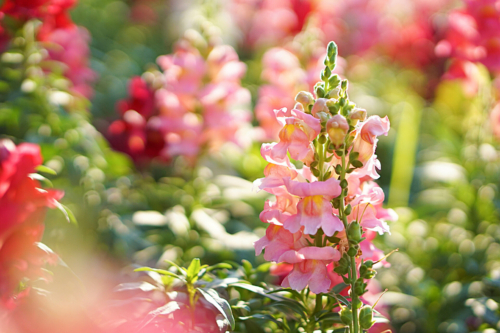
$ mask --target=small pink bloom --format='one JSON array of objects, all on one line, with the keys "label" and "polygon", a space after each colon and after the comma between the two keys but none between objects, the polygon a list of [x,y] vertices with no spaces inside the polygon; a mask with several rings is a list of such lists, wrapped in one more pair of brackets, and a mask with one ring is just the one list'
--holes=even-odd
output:
[{"label": "small pink bloom", "polygon": [[313,152],[311,145],[311,143],[321,130],[320,120],[299,110],[291,110],[291,116],[287,117],[279,116],[277,118],[284,126],[279,135],[280,141],[273,149],[271,153],[274,159],[284,159],[287,151],[289,152],[291,157],[296,160],[303,160],[310,159]]},{"label": "small pink bloom", "polygon": [[327,236],[331,236],[337,231],[343,230],[343,224],[337,216],[333,214],[332,206],[330,202],[332,198],[337,196],[342,192],[338,180],[331,178],[326,181],[307,183],[293,181],[289,178],[284,178],[285,184],[288,191],[292,194],[302,197],[297,206],[297,213],[285,221],[284,227],[292,232],[298,231],[304,225],[304,234],[315,234],[320,227]]},{"label": "small pink bloom", "polygon": [[300,249],[308,244],[307,242],[300,232],[294,233],[290,233],[289,231],[278,225],[270,224],[266,230],[266,235],[254,243],[257,257],[265,248],[264,259],[268,261],[280,262],[280,257],[288,251],[292,250],[292,251]]},{"label": "small pink bloom", "polygon": [[390,123],[388,117],[381,118],[378,116],[370,116],[367,120],[363,122],[360,132],[361,138],[365,141],[371,144],[375,144],[375,138],[378,136],[383,135],[387,136],[388,132],[390,128]]},{"label": "small pink bloom", "polygon": [[265,178],[258,179],[254,181],[254,185],[258,187],[261,191],[263,189],[271,193],[275,193],[273,191],[274,188],[284,185],[283,178],[288,177],[294,179],[297,177],[298,173],[294,165],[290,161],[286,155],[285,159],[281,161],[274,160],[272,156],[272,149],[275,144],[263,144],[261,148],[261,154],[264,159],[269,163],[264,170]]},{"label": "small pink bloom", "polygon": [[278,225],[283,225],[283,222],[291,216],[297,213],[297,205],[299,198],[291,195],[283,188],[277,188],[274,194],[276,195],[276,201],[272,202],[268,200],[265,203],[264,209],[259,216],[261,221],[266,223],[270,223]]},{"label": "small pink bloom", "polygon": [[328,274],[326,266],[332,261],[336,261],[340,259],[340,253],[335,249],[331,247],[305,247],[297,251],[291,250],[282,254],[278,261],[294,264],[292,272],[286,277],[282,283],[282,287],[289,287],[295,290],[300,291],[308,286],[312,292],[317,294],[327,292],[331,286],[331,281]]},{"label": "small pink bloom", "polygon": [[365,121],[361,123],[358,128],[358,134],[354,141],[352,150],[359,153],[358,159],[364,164],[372,157],[375,151],[377,140],[378,142],[377,136],[383,135],[387,135],[390,127],[389,119],[387,117],[381,118],[378,116],[371,116]]}]

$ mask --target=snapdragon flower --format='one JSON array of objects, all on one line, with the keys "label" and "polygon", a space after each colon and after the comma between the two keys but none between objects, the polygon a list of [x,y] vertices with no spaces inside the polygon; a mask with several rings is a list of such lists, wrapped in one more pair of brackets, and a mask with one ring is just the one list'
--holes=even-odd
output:
[{"label": "snapdragon flower", "polygon": [[[261,151],[263,158],[270,163],[265,171],[265,177],[255,181],[255,186],[276,196],[276,201],[267,201],[260,217],[262,221],[269,224],[265,236],[255,243],[256,255],[264,251],[265,260],[283,264],[288,268],[281,285],[299,291],[307,289],[318,295],[316,307],[321,307],[321,294],[329,292],[339,280],[351,285],[350,291],[353,313],[353,317],[349,325],[354,333],[373,324],[358,319],[359,297],[366,292],[366,281],[374,277],[373,262],[383,261],[383,253],[371,243],[376,233],[382,234],[390,231],[386,221],[396,220],[397,216],[392,210],[383,208],[384,192],[372,181],[379,177],[377,170],[381,167],[375,152],[379,136],[388,134],[390,123],[388,117],[371,116],[366,118],[366,111],[358,108],[348,100],[347,81],[332,73],[337,59],[336,45],[330,42],[321,77],[323,81],[315,85],[315,96],[304,91],[297,94],[295,107],[291,111],[285,108],[274,110],[275,117],[282,127],[279,133],[279,143],[263,144]],[[299,169],[291,160],[302,163]],[[363,313],[370,311],[364,308]]]},{"label": "snapdragon flower", "polygon": [[33,175],[35,168],[43,162],[39,147],[35,144],[23,143],[16,147],[13,142],[4,138],[0,143],[0,210],[2,214],[0,225],[0,305],[9,309],[15,307],[30,291],[30,282],[39,278],[48,281],[52,278],[44,268],[45,263],[57,264],[57,256],[45,246],[40,244],[44,230],[44,220],[46,208],[55,208],[59,199],[64,195],[63,191],[42,189],[39,182]]}]

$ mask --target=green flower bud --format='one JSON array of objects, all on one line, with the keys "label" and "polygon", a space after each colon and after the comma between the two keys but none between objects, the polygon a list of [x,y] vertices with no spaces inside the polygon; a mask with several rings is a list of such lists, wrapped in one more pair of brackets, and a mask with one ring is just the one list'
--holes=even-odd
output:
[{"label": "green flower bud", "polygon": [[343,91],[347,90],[348,85],[348,81],[346,80],[342,80],[341,84],[341,88]]},{"label": "green flower bud", "polygon": [[344,179],[340,182],[340,186],[343,188],[347,188],[348,184],[347,180],[345,179]]},{"label": "green flower bud", "polygon": [[369,268],[372,268],[374,264],[375,263],[371,260],[368,260],[364,262],[363,265]]},{"label": "green flower bud", "polygon": [[353,247],[350,247],[348,251],[347,250],[347,254],[351,257],[355,257],[358,251]]},{"label": "green flower bud", "polygon": [[357,243],[361,240],[362,236],[362,233],[360,225],[356,220],[349,225],[348,233],[348,237],[350,241]]},{"label": "green flower bud", "polygon": [[349,203],[345,210],[345,214],[348,215],[350,214],[352,210],[352,207]]},{"label": "green flower bud", "polygon": [[321,79],[326,82],[330,77],[331,75],[331,71],[329,67],[326,67],[321,73]]},{"label": "green flower bud", "polygon": [[339,164],[338,163],[335,167],[335,171],[337,175],[340,175],[342,170],[342,166]]},{"label": "green flower bud", "polygon": [[371,307],[369,306],[364,306],[360,311],[359,315],[359,319],[360,325],[362,329],[367,329],[371,328],[374,324],[375,322],[373,319],[373,311]]},{"label": "green flower bud", "polygon": [[326,142],[326,138],[325,135],[320,135],[319,139],[318,140],[320,144],[324,144]]},{"label": "green flower bud", "polygon": [[334,88],[336,88],[339,84],[341,81],[339,75],[335,74],[333,74],[328,80],[329,87]]},{"label": "green flower bud", "polygon": [[352,322],[352,312],[349,308],[345,307],[340,312],[340,318],[343,324],[344,323],[346,325],[350,325]]}]

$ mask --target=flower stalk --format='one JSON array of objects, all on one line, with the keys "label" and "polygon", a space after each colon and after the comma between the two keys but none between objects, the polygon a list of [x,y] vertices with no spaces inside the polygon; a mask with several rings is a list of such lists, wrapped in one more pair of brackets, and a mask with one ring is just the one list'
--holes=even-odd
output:
[{"label": "flower stalk", "polygon": [[[389,129],[389,119],[376,116],[366,118],[366,111],[355,107],[347,95],[348,83],[334,72],[338,49],[332,41],[328,46],[324,69],[321,74],[321,81],[314,86],[315,97],[307,92],[297,93],[295,109],[289,111],[285,108],[275,111],[276,118],[283,127],[279,134],[280,142],[262,145],[261,154],[269,163],[264,173],[266,177],[255,182],[255,186],[276,196],[276,202],[267,201],[259,219],[269,224],[265,236],[255,243],[257,256],[265,249],[264,259],[292,266],[290,273],[284,278],[282,286],[298,291],[307,290],[305,298],[301,300],[308,313],[304,328],[305,332],[312,332],[326,327],[317,319],[334,307],[323,306],[324,295],[331,296],[332,289],[342,281],[350,287],[350,303],[348,308],[337,301],[335,306],[342,306],[340,317],[351,333],[360,333],[372,326],[373,313],[361,306],[360,297],[367,292],[367,281],[375,276],[372,263],[382,257],[380,250],[373,251],[374,246],[370,242],[375,232],[384,233],[390,229],[383,219],[390,220],[396,214],[382,208],[383,192],[371,179],[378,178],[379,163],[374,154],[378,135],[386,135]],[[303,168],[297,169],[290,159],[302,162]],[[313,299],[308,297],[310,291],[316,295],[313,307]]]}]

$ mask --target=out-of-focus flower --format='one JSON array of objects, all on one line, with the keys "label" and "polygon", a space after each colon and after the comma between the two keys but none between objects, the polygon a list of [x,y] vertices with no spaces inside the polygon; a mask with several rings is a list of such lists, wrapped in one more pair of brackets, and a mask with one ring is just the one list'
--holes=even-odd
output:
[{"label": "out-of-focus flower", "polygon": [[155,158],[169,160],[176,156],[182,155],[193,164],[202,151],[215,151],[228,142],[241,144],[239,131],[250,122],[250,114],[247,108],[250,98],[249,91],[241,87],[240,81],[246,70],[246,65],[239,61],[238,56],[232,47],[225,45],[210,46],[205,57],[185,38],[176,43],[174,53],[158,57],[158,63],[162,71],[157,73],[158,79],[154,85],[138,77],[132,79],[129,89],[130,98],[119,102],[117,106],[122,118],[114,122],[108,129],[111,145],[116,149],[127,153],[136,161],[141,160],[145,161]]},{"label": "out-of-focus flower", "polygon": [[23,143],[16,147],[10,140],[0,140],[0,210],[2,218],[0,222],[0,290],[2,305],[11,308],[29,291],[29,282],[41,278],[49,280],[50,276],[43,268],[46,262],[55,263],[58,257],[40,243],[44,229],[44,223],[45,211],[47,207],[54,208],[57,201],[63,196],[63,192],[54,190],[45,190],[40,187],[40,183],[31,175],[42,161],[39,147],[33,144]]},{"label": "out-of-focus flower", "polygon": [[70,90],[74,93],[88,98],[92,97],[93,91],[91,84],[96,78],[95,72],[91,70],[88,63],[88,59],[90,54],[88,45],[90,40],[89,32],[84,27],[71,26],[69,27],[56,29],[45,35],[43,40],[49,43],[48,48],[50,60],[57,61],[64,66],[62,74],[72,82]]},{"label": "out-of-focus flower", "polygon": [[449,57],[464,61],[483,63],[489,70],[495,73],[500,72],[500,6],[498,0],[479,0],[477,1],[465,1],[466,5],[464,9],[458,9],[452,12],[448,17],[446,37],[436,45],[436,55],[443,57]]}]

